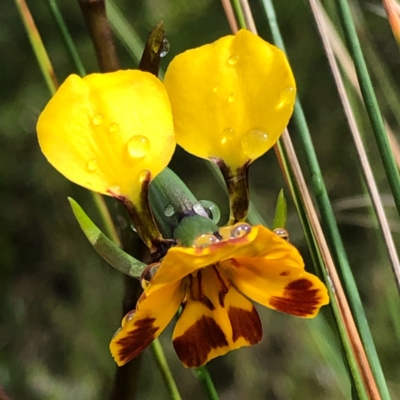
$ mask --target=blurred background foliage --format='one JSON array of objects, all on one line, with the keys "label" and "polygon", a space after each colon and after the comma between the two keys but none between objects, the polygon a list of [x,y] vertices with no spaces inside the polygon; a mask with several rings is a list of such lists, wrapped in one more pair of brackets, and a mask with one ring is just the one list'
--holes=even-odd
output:
[{"label": "blurred background foliage", "polygon": [[[98,257],[82,234],[68,204],[67,195],[75,198],[95,221],[100,222],[89,193],[66,180],[47,163],[38,146],[35,129],[37,117],[50,97],[13,0],[3,0],[0,10],[0,88],[0,384],[13,400],[107,399],[113,385],[116,367],[108,351],[109,340],[120,324],[123,292],[123,277]],[[394,331],[400,307],[384,248],[368,203],[363,208],[365,192],[347,125],[307,1],[278,0],[275,5],[302,102],[332,202],[336,205],[337,216],[350,261],[360,290],[377,348],[393,399],[400,399],[400,349]],[[259,307],[264,329],[264,337],[260,345],[232,352],[209,363],[209,369],[222,399],[350,399],[350,386],[343,365],[334,365],[328,352],[338,353],[334,329],[327,333],[319,329],[321,317],[331,318],[327,309],[313,321],[302,320]],[[230,33],[221,4],[216,0],[114,0],[143,41],[157,21],[163,20],[172,50],[162,61],[163,69],[175,55],[189,48],[204,44]],[[359,4],[355,3],[363,45],[370,45],[397,85],[400,77],[400,61],[399,52],[387,21],[381,14],[381,2],[364,0]],[[178,173],[199,199],[212,200],[221,207],[223,223],[228,215],[226,195],[202,160],[196,159],[178,148],[170,167]],[[272,150],[250,168],[252,199],[265,220],[271,224],[277,193],[285,183]],[[46,1],[27,0],[60,82],[75,70],[66,53],[59,31]],[[95,54],[77,1],[58,0],[58,3],[87,72],[98,71]],[[181,365],[171,347],[171,326],[162,336],[161,340],[183,399],[205,399],[206,395],[194,373]],[[169,399],[151,351],[147,349],[142,356],[136,398],[141,399]],[[389,193],[375,144],[359,101],[353,97],[381,193]],[[293,243],[300,248],[310,271],[312,266],[294,207],[290,202],[288,228]],[[272,41],[264,13],[258,1],[251,3],[261,37]],[[375,86],[382,110],[398,136],[399,128],[387,102],[386,94],[375,79]],[[117,46],[123,68],[135,68],[136,64],[118,40]],[[113,201],[107,200],[118,226],[124,228],[119,208]],[[329,13],[335,19],[333,2],[325,1]],[[399,222],[393,224],[396,242],[399,242]],[[290,129],[294,143],[298,143],[295,129]],[[394,216],[389,196],[387,212]]]}]

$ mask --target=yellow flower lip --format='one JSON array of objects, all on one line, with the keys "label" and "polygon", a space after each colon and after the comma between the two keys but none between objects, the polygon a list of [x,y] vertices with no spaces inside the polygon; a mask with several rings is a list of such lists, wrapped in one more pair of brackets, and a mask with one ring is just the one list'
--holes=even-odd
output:
[{"label": "yellow flower lip", "polygon": [[69,76],[46,106],[39,118],[37,125],[39,143],[44,154],[50,163],[60,172],[70,180],[88,189],[108,195],[120,195],[128,197],[133,201],[139,196],[142,183],[149,175],[153,178],[166,167],[175,149],[174,131],[170,103],[163,84],[155,77],[149,73],[135,70],[125,70],[103,74],[92,74],[82,78],[76,75]]},{"label": "yellow flower lip", "polygon": [[211,359],[234,349],[255,344],[261,340],[262,330],[260,319],[249,299],[273,309],[300,317],[309,318],[316,316],[321,306],[329,302],[326,286],[316,277],[305,271],[302,258],[294,247],[276,234],[261,226],[252,227],[244,222],[233,226],[221,228],[215,235],[202,235],[195,240],[193,247],[175,247],[170,249],[160,265],[149,266],[150,275],[146,274],[145,290],[139,300],[134,314],[129,314],[122,320],[122,329],[118,330],[110,345],[111,352],[118,365],[123,365],[142,351],[163,331],[183,302],[183,310],[174,329],[173,344],[178,356],[186,367],[199,367]]},{"label": "yellow flower lip", "polygon": [[292,113],[296,94],[296,87],[292,72],[285,56],[282,51],[248,31],[242,30],[236,34],[224,37],[213,43],[188,51],[175,57],[168,67],[164,82],[170,98],[173,112],[177,143],[189,152],[197,156],[214,160],[222,159],[229,168],[235,169],[258,158],[274,145],[286,126]]}]

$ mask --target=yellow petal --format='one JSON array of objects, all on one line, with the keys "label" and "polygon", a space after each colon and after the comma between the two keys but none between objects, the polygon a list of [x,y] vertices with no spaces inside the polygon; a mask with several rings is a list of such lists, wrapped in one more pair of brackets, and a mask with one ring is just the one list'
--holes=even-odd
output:
[{"label": "yellow petal", "polygon": [[147,297],[144,293],[138,302],[136,311],[128,313],[124,318],[122,322],[122,326],[115,334],[110,344],[110,350],[116,362],[119,366],[123,365],[142,352],[153,340],[159,336],[171,320],[177,311],[183,299],[184,292],[180,282],[176,284],[162,287]]},{"label": "yellow petal", "polygon": [[305,271],[301,268],[296,268],[284,259],[270,259],[267,257],[260,259],[254,259],[242,257],[238,257],[220,264],[235,287],[242,293],[251,299],[263,305],[276,310],[301,317],[311,318],[316,316],[321,306],[325,305],[329,303],[329,299],[325,285],[315,276]]},{"label": "yellow petal", "polygon": [[295,82],[289,65],[283,52],[250,32],[241,29],[235,36],[226,36],[211,44],[187,51],[175,57],[168,67],[164,82],[170,98],[173,112],[177,143],[190,153],[203,158],[221,158],[231,169],[242,166],[247,162],[258,158],[274,145],[286,126],[293,111],[295,95]]},{"label": "yellow petal", "polygon": [[230,227],[224,227],[220,229],[220,234],[223,238],[231,235],[235,237],[235,232],[243,226],[249,227],[249,231],[241,237],[222,240],[205,248],[199,247],[183,247],[177,246],[169,249],[167,254],[163,260],[159,269],[153,279],[152,284],[149,288],[150,291],[154,290],[160,285],[167,284],[178,281],[197,270],[233,257],[252,257],[259,258],[266,257],[272,260],[284,260],[285,264],[294,268],[304,269],[304,264],[300,255],[295,247],[266,228],[261,225],[250,227],[250,225],[240,223]]},{"label": "yellow petal", "polygon": [[210,267],[198,272],[196,278],[188,277],[187,301],[176,325],[173,335],[173,344],[179,358],[186,367],[198,367],[216,357],[238,348],[255,344],[261,340],[262,330],[260,319],[253,305],[230,285],[221,271],[214,267]]},{"label": "yellow petal", "polygon": [[145,171],[150,171],[152,179],[166,167],[173,153],[175,146],[172,117],[168,97],[162,83],[154,76],[145,72],[133,70],[126,70],[102,74],[92,74],[82,78],[76,75],[69,76],[46,106],[39,118],[37,126],[38,137],[41,148],[50,163],[68,179],[91,190],[105,194],[113,193],[127,196],[132,200],[138,197],[141,187],[141,181],[145,176]]}]

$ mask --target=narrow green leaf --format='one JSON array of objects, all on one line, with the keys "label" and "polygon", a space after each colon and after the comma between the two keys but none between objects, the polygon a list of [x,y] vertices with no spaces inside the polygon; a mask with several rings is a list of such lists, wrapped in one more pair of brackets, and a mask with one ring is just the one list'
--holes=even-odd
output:
[{"label": "narrow green leaf", "polygon": [[273,223],[273,229],[280,228],[285,228],[287,220],[287,203],[284,195],[284,191],[285,190],[281,189],[278,195],[276,206],[275,215]]},{"label": "narrow green leaf", "polygon": [[68,198],[74,214],[82,230],[89,241],[102,258],[107,261],[110,265],[119,271],[127,275],[138,279],[146,266],[147,265],[137,260],[125,252],[99,230],[99,229],[91,220],[76,201],[72,198]]}]

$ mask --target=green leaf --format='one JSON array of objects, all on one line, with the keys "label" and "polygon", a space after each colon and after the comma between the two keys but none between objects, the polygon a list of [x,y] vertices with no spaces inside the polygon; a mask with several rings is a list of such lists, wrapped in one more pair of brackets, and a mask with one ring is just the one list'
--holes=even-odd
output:
[{"label": "green leaf", "polygon": [[281,228],[285,228],[287,220],[287,203],[284,195],[284,191],[285,190],[281,189],[278,195],[276,206],[275,215],[273,223],[272,229]]},{"label": "green leaf", "polygon": [[126,253],[105,235],[100,230],[91,220],[76,201],[72,198],[68,198],[74,214],[83,232],[99,255],[113,267],[119,271],[131,277],[139,279],[146,265]]}]

